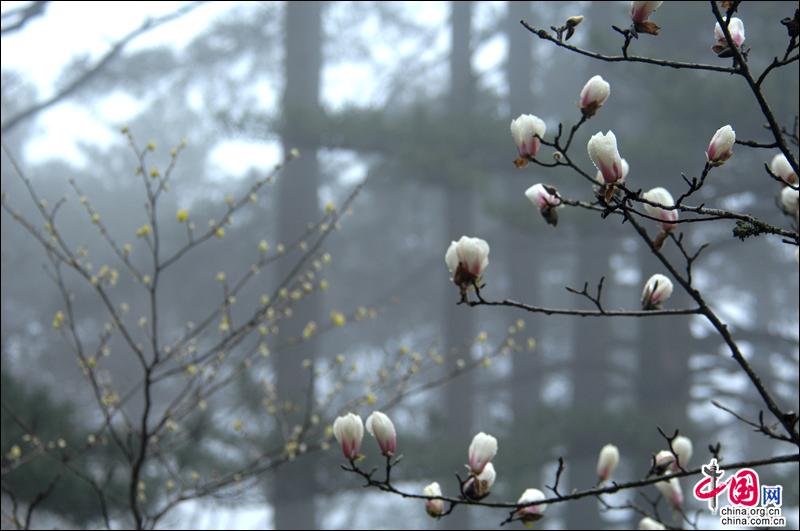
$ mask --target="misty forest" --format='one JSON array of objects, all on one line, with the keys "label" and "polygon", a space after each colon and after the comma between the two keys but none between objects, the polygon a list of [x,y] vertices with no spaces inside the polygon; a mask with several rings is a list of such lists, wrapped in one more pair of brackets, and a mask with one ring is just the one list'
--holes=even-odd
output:
[{"label": "misty forest", "polygon": [[2,496],[2,529],[226,529],[632,529],[797,528],[800,490],[798,234],[798,2],[86,2],[2,2]]}]

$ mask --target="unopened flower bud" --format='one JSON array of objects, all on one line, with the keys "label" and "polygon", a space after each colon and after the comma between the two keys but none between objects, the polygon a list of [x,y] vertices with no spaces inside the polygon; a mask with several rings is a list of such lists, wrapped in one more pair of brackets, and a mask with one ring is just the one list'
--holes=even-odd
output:
[{"label": "unopened flower bud", "polygon": [[657,10],[663,3],[663,1],[631,1],[630,13],[632,21],[636,23],[641,23],[647,21],[651,14]]},{"label": "unopened flower bud", "polygon": [[389,417],[381,412],[375,410],[367,419],[365,425],[368,432],[375,438],[379,445],[384,456],[392,456],[396,451],[397,441],[396,432],[393,424]]},{"label": "unopened flower bud", "polygon": [[795,185],[798,183],[798,177],[792,168],[784,154],[780,153],[775,155],[770,164],[770,168],[773,174],[782,179],[785,183]]},{"label": "unopened flower bud", "polygon": [[618,151],[616,138],[613,132],[609,131],[607,134],[597,133],[591,137],[587,145],[587,149],[590,157],[595,166],[601,173],[606,184],[615,183],[623,180],[625,175],[623,170],[622,159]]},{"label": "unopened flower bud", "polygon": [[649,310],[658,309],[664,301],[670,297],[673,291],[673,284],[671,280],[662,274],[654,274],[646,283],[644,287],[641,300],[643,310]]},{"label": "unopened flower bud", "polygon": [[480,500],[488,495],[496,479],[496,472],[493,464],[489,461],[485,466],[482,472],[476,476],[471,477],[464,483],[463,490],[467,498],[474,500]]},{"label": "unopened flower bud", "polygon": [[485,270],[489,262],[488,257],[490,249],[488,243],[482,239],[463,236],[457,241],[452,241],[445,255],[445,263],[453,277],[453,282],[464,290],[478,280]]},{"label": "unopened flower bud", "polygon": [[349,412],[347,415],[338,417],[335,421],[333,427],[334,436],[341,446],[346,459],[353,460],[358,457],[361,444],[363,437],[364,427],[360,416]]},{"label": "unopened flower bud", "polygon": [[[676,227],[675,222],[679,219],[678,211],[673,209],[671,210],[645,203],[644,206],[645,210],[649,216],[660,219],[662,228],[666,232],[672,232]],[[665,189],[661,187],[656,187],[643,194],[643,198],[647,201],[668,207],[674,207],[674,200],[671,194]]]},{"label": "unopened flower bud", "polygon": [[[530,523],[541,519],[547,507],[546,505],[537,505],[527,505],[517,510],[515,514],[517,518],[518,518],[525,523]],[[543,492],[538,489],[526,489],[520,497],[517,502],[518,505],[530,504],[531,503],[543,500],[546,498]]]},{"label": "unopened flower bud", "polygon": [[[444,513],[445,509],[443,500],[434,499],[430,499],[425,502],[426,512],[432,517],[437,518]],[[433,482],[425,487],[423,490],[423,495],[427,496],[436,497],[442,496],[442,492],[438,482]]]},{"label": "unopened flower bud", "polygon": [[615,470],[619,462],[620,457],[618,447],[607,443],[601,450],[598,458],[597,469],[597,474],[600,481],[605,481],[609,479]]},{"label": "unopened flower bud", "polygon": [[658,489],[664,498],[668,500],[671,505],[676,509],[680,509],[683,503],[683,493],[678,478],[674,477],[667,481],[662,481],[655,483],[656,488]]},{"label": "unopened flower bud", "polygon": [[672,447],[678,457],[679,462],[674,465],[674,470],[677,471],[681,467],[686,468],[693,454],[693,446],[692,442],[688,437],[682,436],[677,436],[672,442]]},{"label": "unopened flower bud", "polygon": [[541,145],[541,138],[543,138],[546,132],[546,123],[535,115],[523,114],[511,122],[510,128],[513,139],[518,148],[519,157],[514,163],[519,167],[523,167],[527,162],[527,157],[535,158]]},{"label": "unopened flower bud", "polygon": [[532,186],[526,190],[525,195],[532,203],[538,207],[545,220],[551,225],[556,226],[558,220],[556,208],[561,205],[561,201],[557,194],[557,190],[553,186],[545,185],[540,183]]},{"label": "unopened flower bud", "polygon": [[600,75],[594,75],[584,86],[580,93],[580,103],[579,105],[584,116],[589,117],[593,116],[597,111],[605,102],[608,98],[610,94],[610,84],[603,79]]},{"label": "unopened flower bud", "polygon": [[497,440],[493,436],[480,432],[473,439],[469,448],[469,462],[468,467],[473,475],[479,475],[487,464],[494,458],[497,452],[498,448]]},{"label": "unopened flower bud", "polygon": [[[745,31],[743,21],[737,17],[732,17],[728,26],[728,28],[732,41],[736,48],[740,48],[745,39]],[[723,48],[727,48],[728,46],[724,33],[718,21],[714,29],[714,36],[716,41],[716,45]]]},{"label": "unopened flower bud", "polygon": [[715,166],[721,165],[733,155],[732,151],[736,138],[734,130],[729,124],[718,129],[711,139],[706,152],[708,162]]}]

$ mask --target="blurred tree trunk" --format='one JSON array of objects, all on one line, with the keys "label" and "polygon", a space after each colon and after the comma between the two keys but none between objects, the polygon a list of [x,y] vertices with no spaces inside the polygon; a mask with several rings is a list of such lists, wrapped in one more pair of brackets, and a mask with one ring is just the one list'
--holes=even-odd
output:
[{"label": "blurred tree trunk", "polygon": [[[321,113],[319,101],[322,54],[321,1],[300,2],[286,4],[285,33],[285,85],[283,97],[283,126],[282,143],[284,154],[297,147],[301,157],[287,166],[278,185],[278,232],[280,241],[286,243],[296,240],[301,235],[308,223],[319,218],[318,194],[319,168],[317,157],[318,140],[315,134],[304,127],[310,117]],[[285,467],[278,467],[273,486],[274,525],[278,529],[314,529],[318,526],[315,517],[314,494],[318,489],[315,476],[316,459],[310,454]],[[277,392],[282,401],[288,400],[299,409],[288,416],[297,424],[302,423],[300,415],[306,399],[305,394],[309,372],[301,367],[302,359],[315,359],[318,346],[317,341],[312,339],[292,348],[283,350],[276,357]],[[321,302],[316,294],[295,305],[292,319],[281,326],[281,335],[288,337],[301,335],[304,327],[309,321],[319,321]],[[301,255],[297,252],[277,262],[278,280],[283,280]]]},{"label": "blurred tree trunk", "polygon": [[[609,358],[612,345],[611,324],[604,319],[580,320],[576,325],[576,334],[572,356],[572,367],[573,401],[567,425],[568,453],[566,461],[570,490],[591,488],[597,481],[596,470],[597,456],[601,447],[613,438],[613,434],[609,434],[608,411],[606,406],[609,384]],[[584,231],[578,231],[579,264],[574,282],[576,286],[582,286],[583,282],[588,282],[592,291],[603,273],[608,270],[609,261],[618,227],[607,223],[597,223],[589,238]],[[591,497],[571,503],[566,513],[566,529],[593,529],[598,523],[597,502]],[[582,304],[577,296],[573,306]]]},{"label": "blurred tree trunk", "polygon": [[[448,120],[459,128],[469,124],[474,94],[474,79],[471,69],[471,20],[473,7],[471,2],[451,2],[450,92],[449,97]],[[474,405],[473,398],[474,372],[469,372],[447,385],[445,401],[448,437],[457,448],[465,451],[471,439]],[[448,175],[446,181],[449,185],[445,192],[445,210],[447,233],[451,239],[459,239],[462,235],[475,236],[475,196],[470,183],[459,183],[459,175]],[[458,291],[453,285],[446,285],[444,296],[444,341],[446,352],[450,352],[454,349],[461,349],[460,357],[467,359],[471,354],[469,346],[474,338],[473,310],[457,305]],[[468,511],[456,510],[447,519],[447,528],[462,529],[469,525]],[[453,154],[468,153],[469,146],[450,146]]]}]

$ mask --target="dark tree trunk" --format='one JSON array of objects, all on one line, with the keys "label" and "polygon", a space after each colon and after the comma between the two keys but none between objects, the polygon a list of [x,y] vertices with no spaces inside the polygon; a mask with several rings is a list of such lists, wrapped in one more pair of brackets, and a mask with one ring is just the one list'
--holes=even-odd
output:
[{"label": "dark tree trunk", "polygon": [[[285,154],[295,147],[300,150],[300,158],[288,165],[278,184],[278,231],[280,241],[288,243],[298,238],[309,222],[319,218],[318,194],[319,166],[317,159],[318,138],[314,132],[303,128],[309,117],[319,114],[320,73],[322,66],[321,2],[311,1],[286,4],[285,35],[285,88],[283,96],[283,126],[282,145]],[[315,477],[316,459],[309,455],[299,459],[291,465],[277,469],[273,486],[274,524],[277,529],[315,529],[318,525],[315,518],[314,495],[318,489]],[[309,372],[301,367],[302,359],[315,358],[318,345],[313,339],[296,347],[282,350],[276,358],[277,391],[282,401],[288,400],[301,410],[293,413],[292,417],[298,424],[306,399],[305,392]],[[321,302],[317,295],[295,305],[292,319],[281,326],[281,333],[288,337],[300,335],[305,325],[311,321],[319,322]],[[278,279],[284,279],[301,255],[295,254],[278,261]]]}]

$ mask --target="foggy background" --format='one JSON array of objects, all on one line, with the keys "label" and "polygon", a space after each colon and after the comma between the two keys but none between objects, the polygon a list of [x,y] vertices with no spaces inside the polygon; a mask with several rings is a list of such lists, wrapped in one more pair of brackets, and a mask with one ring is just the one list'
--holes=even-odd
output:
[{"label": "foggy background", "polygon": [[[393,472],[394,481],[412,491],[438,480],[446,494],[458,494],[454,472],[462,473],[470,440],[480,430],[498,437],[497,478],[490,500],[515,501],[525,488],[551,486],[559,455],[568,462],[561,492],[593,486],[597,453],[609,441],[621,449],[618,479],[641,479],[664,442],[655,426],[687,435],[694,441],[693,466],[708,461],[707,445],[720,441],[727,462],[763,457],[787,451],[710,406],[714,398],[753,419],[764,405],[717,335],[700,316],[600,319],[530,314],[505,308],[457,306],[458,294],[443,263],[446,247],[463,234],[484,238],[492,246],[483,296],[557,308],[588,308],[586,301],[564,290],[605,278],[606,308],[637,308],[644,280],[664,270],[629,227],[584,210],[561,209],[558,228],[547,226],[522,192],[537,181],[555,185],[565,197],[590,199],[585,181],[563,169],[513,168],[516,152],[507,124],[522,112],[544,118],[550,140],[560,120],[568,127],[579,119],[578,94],[588,78],[600,73],[611,85],[611,99],[578,133],[571,155],[583,168],[592,168],[584,144],[597,131],[613,130],[631,170],[627,180],[633,189],[666,186],[675,196],[686,188],[680,174],[699,175],[713,131],[730,122],[739,138],[770,142],[763,117],[743,80],[713,73],[591,61],[534,38],[517,21],[548,29],[579,13],[586,17],[570,43],[616,55],[622,40],[609,26],[628,26],[628,2],[209,3],[134,39],[69,97],[11,125],[8,120],[67,86],[148,17],[163,16],[184,2],[58,3],[21,29],[2,37],[2,141],[48,201],[69,197],[59,216],[62,233],[87,248],[95,267],[116,262],[66,180],[74,178],[119,243],[134,243],[133,259],[147,265],[146,250],[133,234],[146,221],[137,162],[119,128],[127,126],[140,144],[154,142],[153,163],[164,169],[171,148],[186,138],[168,193],[161,199],[162,246],[176,249],[187,237],[174,212],[186,207],[199,228],[222,215],[226,195],[241,196],[293,147],[301,152],[227,229],[225,238],[200,248],[161,279],[161,328],[167,336],[220,302],[216,273],[241,274],[251,266],[259,240],[288,244],[319,219],[329,201],[339,205],[362,178],[370,179],[323,248],[332,258],[322,274],[329,285],[301,302],[273,341],[300,333],[309,321],[327,325],[331,311],[373,313],[267,358],[262,370],[276,381],[279,397],[303,395],[305,385],[304,358],[334,364],[337,355],[368,369],[405,348],[425,359],[418,382],[433,381],[465,361],[478,360],[513,336],[520,347],[387,409],[396,424],[403,461]],[[82,370],[51,322],[64,301],[42,266],[47,260],[40,246],[4,212],[2,216],[2,401],[35,425],[43,438],[80,444],[101,418]],[[497,527],[505,512],[460,507],[442,522],[427,518],[422,503],[361,488],[361,480],[338,469],[343,460],[335,444],[329,451],[309,453],[262,475],[245,493],[184,503],[159,524],[165,527],[459,528]],[[742,242],[732,236],[732,222],[680,225],[691,245],[711,243],[696,267],[695,283],[731,328],[753,367],[790,410],[798,404],[798,267],[793,248],[765,235]],[[211,474],[249,445],[270,443],[278,427],[266,418],[256,376],[243,378],[212,403],[180,455],[182,469]],[[693,202],[751,213],[777,226],[790,226],[775,204],[778,188],[762,169],[777,151],[735,148],[735,157],[714,173]],[[643,36],[630,46],[634,54],[724,65],[712,52],[714,18],[705,2],[666,2],[653,17],[663,29],[660,37]],[[794,13],[796,2],[757,2],[740,7],[756,72],[785,51],[786,33],[777,21]],[[76,480],[64,480],[36,514],[36,527],[102,526],[90,489]],[[601,513],[596,499],[552,505],[537,528],[628,528],[641,517],[623,512]],[[798,112],[797,63],[774,73],[763,87],[780,123],[790,126]],[[95,339],[108,318],[89,285],[68,274],[80,332]],[[792,528],[798,525],[797,465],[760,469],[762,483],[784,485],[784,512]],[[117,338],[101,368],[123,395],[136,364]],[[2,479],[23,497],[49,481],[52,466],[34,462]],[[10,204],[33,220],[36,210],[3,153],[2,189]],[[139,284],[117,263],[121,275],[114,296],[130,305],[131,327],[148,309]],[[264,268],[254,291],[242,295],[242,304],[271,289],[291,269],[296,253]],[[349,383],[351,393],[384,404],[392,395],[364,377]],[[3,410],[2,455],[24,435]],[[147,470],[148,504],[163,495],[165,476],[156,468]],[[110,469],[117,458],[110,447],[84,465]],[[693,482],[681,480],[689,511],[705,508],[690,497]],[[677,289],[667,308],[690,308],[690,300]],[[363,451],[377,463],[377,446],[367,435]],[[364,419],[374,407],[364,399],[354,408]],[[244,436],[230,429],[235,418],[244,420]],[[321,423],[328,424],[341,412],[337,405]],[[633,492],[606,497],[622,504]],[[129,411],[135,419],[141,401],[133,399]],[[24,3],[3,2],[3,13]],[[108,487],[125,478],[122,469]]]}]

